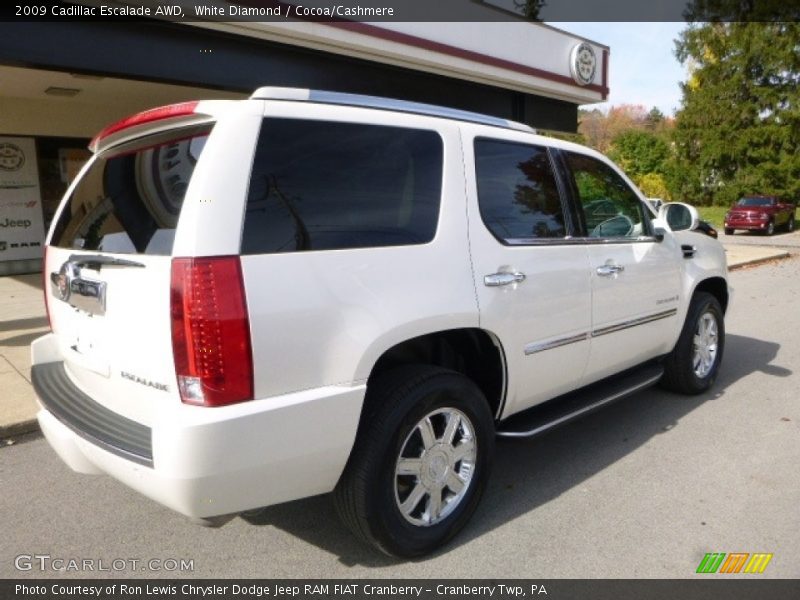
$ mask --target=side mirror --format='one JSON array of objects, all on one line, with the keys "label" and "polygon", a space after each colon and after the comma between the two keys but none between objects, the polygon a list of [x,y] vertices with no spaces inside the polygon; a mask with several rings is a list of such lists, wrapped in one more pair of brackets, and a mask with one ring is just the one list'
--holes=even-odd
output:
[{"label": "side mirror", "polygon": [[664,203],[659,209],[658,215],[669,227],[673,231],[677,231],[694,230],[698,228],[700,220],[698,212],[693,206],[683,203]]}]

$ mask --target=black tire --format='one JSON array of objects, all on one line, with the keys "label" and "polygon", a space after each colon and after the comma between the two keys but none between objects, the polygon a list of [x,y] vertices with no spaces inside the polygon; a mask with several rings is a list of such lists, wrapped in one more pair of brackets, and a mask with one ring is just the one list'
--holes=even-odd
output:
[{"label": "black tire", "polygon": [[770,220],[768,224],[768,228],[764,231],[765,235],[770,236],[774,235],[775,231],[775,226],[774,221]]},{"label": "black tire", "polygon": [[[711,387],[716,379],[723,355],[725,338],[724,318],[721,306],[713,295],[703,292],[696,292],[692,299],[683,328],[675,347],[664,361],[665,371],[660,383],[666,389],[683,394],[692,395],[703,393]],[[694,366],[695,352],[694,340],[700,321],[705,315],[709,315],[714,319],[717,330],[717,342],[713,362],[707,372],[697,373]]]},{"label": "black tire", "polygon": [[795,228],[795,216],[791,215],[788,222],[787,223],[787,231],[789,232],[793,232]]},{"label": "black tire", "polygon": [[[411,558],[428,554],[446,543],[464,527],[476,508],[485,488],[493,457],[495,432],[493,418],[484,395],[472,381],[456,372],[436,367],[421,365],[397,368],[369,383],[365,411],[349,461],[334,491],[334,502],[341,519],[358,538],[392,556]],[[419,469],[428,477],[444,477],[440,462],[433,466],[434,449],[425,450],[420,427],[428,416],[436,434],[435,441],[441,443],[445,436],[442,430],[446,417],[457,413],[461,415],[453,444],[458,441],[456,448],[469,439],[461,428],[466,421],[472,432],[476,451],[474,459],[464,472],[472,473],[460,497],[448,487],[440,490],[438,498],[451,500],[450,504],[443,502],[442,520],[427,524],[413,524],[411,518],[425,519],[431,512],[432,492],[421,498],[417,508],[426,512],[417,517],[404,515],[400,507],[423,482],[422,476],[396,474],[400,458],[409,456],[405,451],[419,439],[421,464],[429,467]],[[464,469],[464,462],[457,462],[444,469],[449,473]],[[403,500],[401,492],[413,486],[413,490]],[[441,409],[448,413],[435,413]],[[439,482],[432,485],[447,485]]]},{"label": "black tire", "polygon": [[733,235],[735,230],[732,228],[725,228],[724,231],[725,235]]}]

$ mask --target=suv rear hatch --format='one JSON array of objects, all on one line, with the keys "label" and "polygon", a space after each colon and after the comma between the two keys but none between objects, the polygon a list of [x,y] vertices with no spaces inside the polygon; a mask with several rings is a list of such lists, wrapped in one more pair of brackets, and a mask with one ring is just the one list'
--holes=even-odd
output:
[{"label": "suv rear hatch", "polygon": [[[88,396],[114,412],[149,426],[157,409],[180,399],[176,378],[170,316],[170,295],[173,242],[185,194],[213,125],[208,117],[194,115],[181,122],[173,110],[168,128],[163,123],[130,139],[112,126],[106,135],[116,134],[119,141],[96,154],[69,190],[52,227],[45,259],[45,295],[51,324],[68,377]],[[148,123],[146,118],[125,127]]]}]

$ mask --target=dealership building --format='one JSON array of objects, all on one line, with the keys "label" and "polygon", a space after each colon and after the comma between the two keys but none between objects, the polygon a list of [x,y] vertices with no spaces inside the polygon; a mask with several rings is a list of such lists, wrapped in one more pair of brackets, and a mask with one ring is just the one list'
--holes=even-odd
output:
[{"label": "dealership building", "polygon": [[[240,99],[263,85],[309,88],[383,96],[449,106],[524,122],[540,130],[571,132],[577,129],[577,106],[606,100],[609,88],[609,48],[541,23],[507,19],[481,23],[479,12],[471,22],[318,22],[287,19],[267,22],[174,22],[31,21],[0,24],[0,275],[40,270],[43,238],[62,194],[89,154],[87,147],[90,138],[106,125],[135,112],[155,106],[193,99]],[[472,11],[494,9],[471,3]]]}]

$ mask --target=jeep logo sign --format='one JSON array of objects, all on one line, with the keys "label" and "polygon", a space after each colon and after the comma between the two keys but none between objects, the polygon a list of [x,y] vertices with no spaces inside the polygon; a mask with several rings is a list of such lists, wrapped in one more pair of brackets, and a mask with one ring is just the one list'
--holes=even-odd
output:
[{"label": "jeep logo sign", "polygon": [[21,263],[17,261],[42,260],[41,247],[45,238],[44,224],[35,141],[32,137],[12,136],[0,136],[0,242],[0,261],[3,273],[12,273],[29,268],[30,263]]},{"label": "jeep logo sign", "polygon": [[6,218],[0,222],[0,227],[9,228],[15,227],[22,228],[28,228],[32,225],[32,221],[28,219],[19,219],[15,220]]}]

